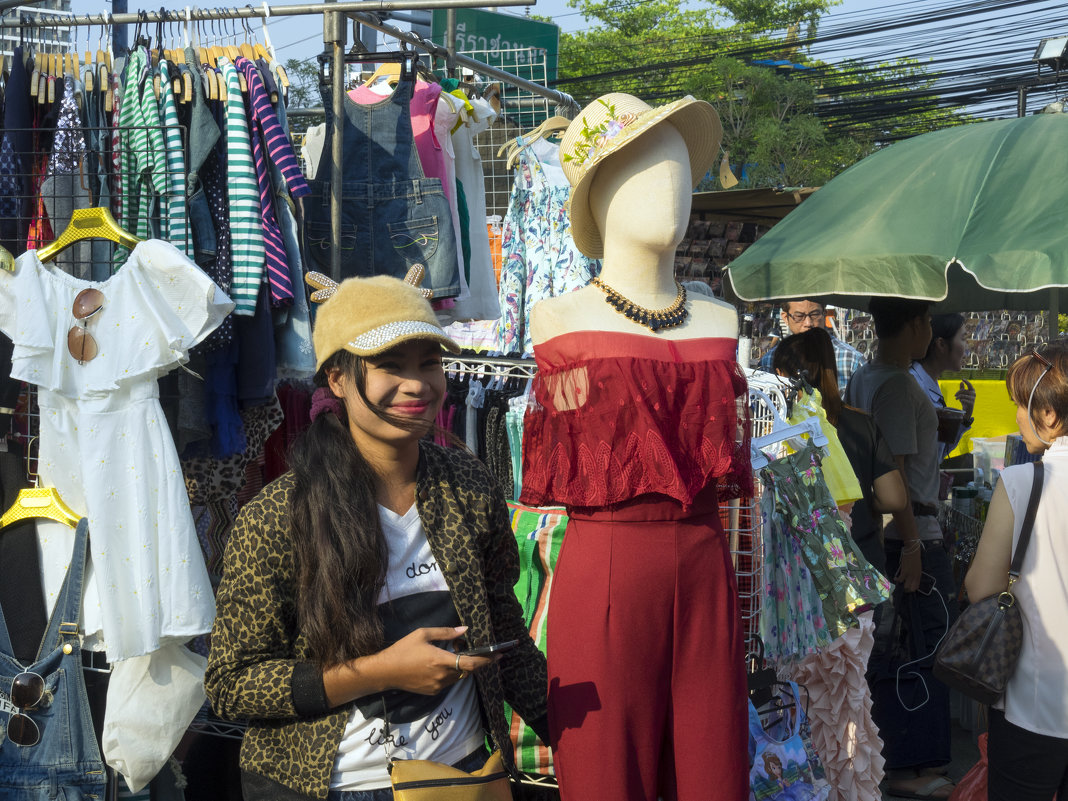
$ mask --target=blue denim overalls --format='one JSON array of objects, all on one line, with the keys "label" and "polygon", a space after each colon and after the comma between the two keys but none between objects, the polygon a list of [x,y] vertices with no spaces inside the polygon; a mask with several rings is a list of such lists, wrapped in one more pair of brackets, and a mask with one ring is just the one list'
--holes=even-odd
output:
[{"label": "blue denim overalls", "polygon": [[[415,85],[412,79],[401,79],[392,95],[374,104],[360,105],[345,97],[341,241],[341,278],[382,274],[403,278],[412,264],[421,264],[427,269],[423,287],[433,289],[435,299],[454,297],[460,292],[455,232],[440,179],[425,177],[413,136],[410,107]],[[305,200],[305,254],[313,268],[330,274],[330,191],[333,120],[332,97],[328,86],[322,86],[326,123],[326,137],[315,180],[309,182],[313,192]]]},{"label": "blue denim overalls", "polygon": [[[0,732],[0,799],[7,801],[78,801],[82,799],[103,799],[105,788],[104,767],[93,729],[82,673],[82,658],[78,632],[89,523],[84,518],[78,523],[71,562],[35,662],[26,668],[13,657],[7,626],[0,611],[0,721],[4,724]],[[36,708],[24,711],[40,728],[40,740],[35,746],[19,746],[6,738],[6,725],[11,713],[9,695],[13,678],[25,670],[43,676],[46,688],[46,699]]]}]

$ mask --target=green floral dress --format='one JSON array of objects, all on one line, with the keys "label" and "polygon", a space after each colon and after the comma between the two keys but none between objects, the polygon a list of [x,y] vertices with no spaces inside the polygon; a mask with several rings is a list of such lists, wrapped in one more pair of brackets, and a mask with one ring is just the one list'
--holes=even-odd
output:
[{"label": "green floral dress", "polygon": [[828,490],[821,466],[821,451],[810,443],[799,451],[772,462],[761,471],[761,480],[773,499],[774,505],[770,522],[773,528],[784,530],[799,543],[802,555],[822,604],[823,617],[832,637],[838,637],[857,622],[857,614],[888,599],[892,590],[889,581],[868,563],[852,539]]}]

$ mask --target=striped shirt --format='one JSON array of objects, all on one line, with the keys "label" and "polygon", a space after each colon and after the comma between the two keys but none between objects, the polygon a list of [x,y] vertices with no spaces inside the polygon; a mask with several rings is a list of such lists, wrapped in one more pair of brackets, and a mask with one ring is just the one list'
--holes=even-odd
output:
[{"label": "striped shirt", "polygon": [[301,197],[310,193],[290,143],[283,131],[257,68],[248,59],[238,58],[235,64],[245,77],[248,89],[252,148],[259,190],[266,256],[266,266],[273,306],[292,303],[293,291],[285,245],[275,217],[272,185],[267,157],[279,168],[294,197]]},{"label": "striped shirt", "polygon": [[[121,182],[124,199],[124,214],[119,224],[142,240],[158,236],[152,225],[153,204],[156,198],[166,192],[167,175],[166,152],[158,107],[149,76],[149,57],[147,49],[141,47],[132,52],[127,65],[120,124],[123,129]],[[117,247],[113,261],[118,268],[129,256],[125,248]],[[166,231],[167,209],[160,208],[161,226]]]},{"label": "striped shirt", "polygon": [[255,314],[258,294],[263,277],[266,254],[257,176],[250,144],[249,130],[237,71],[227,59],[221,57],[218,61],[227,87],[225,138],[230,219],[233,278],[230,294],[236,305],[234,314],[250,316]]},{"label": "striped shirt", "polygon": [[166,150],[166,194],[164,204],[167,208],[166,229],[166,238],[189,258],[193,258],[193,250],[188,221],[184,187],[186,170],[183,140],[167,62],[161,60],[158,67],[161,80],[160,112],[162,117]]}]

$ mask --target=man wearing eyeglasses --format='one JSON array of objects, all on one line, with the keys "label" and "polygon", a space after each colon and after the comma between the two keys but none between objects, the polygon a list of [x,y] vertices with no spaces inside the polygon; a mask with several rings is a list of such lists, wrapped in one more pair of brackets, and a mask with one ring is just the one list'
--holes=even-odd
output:
[{"label": "man wearing eyeglasses", "polygon": [[[781,320],[790,334],[797,334],[814,327],[826,328],[826,308],[824,304],[808,299],[796,299],[782,303]],[[835,352],[840,394],[844,395],[849,379],[858,368],[865,363],[866,359],[860,352],[836,337],[829,331]],[[764,354],[759,363],[760,369],[771,372],[775,347],[772,347]]]}]

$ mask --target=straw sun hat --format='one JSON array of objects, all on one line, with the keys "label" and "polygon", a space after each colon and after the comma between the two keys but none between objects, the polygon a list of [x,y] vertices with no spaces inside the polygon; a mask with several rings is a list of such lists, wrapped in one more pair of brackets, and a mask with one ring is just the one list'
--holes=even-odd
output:
[{"label": "straw sun hat", "polygon": [[679,131],[685,141],[690,155],[692,186],[696,187],[718,155],[722,132],[718,114],[710,104],[688,96],[659,107],[652,107],[635,96],[624,93],[608,93],[589,104],[567,128],[562,139],[560,152],[563,170],[572,188],[570,197],[571,233],[579,251],[591,258],[603,257],[603,241],[589,207],[589,190],[598,166],[604,159],[620,150],[660,123],[669,122]]}]

